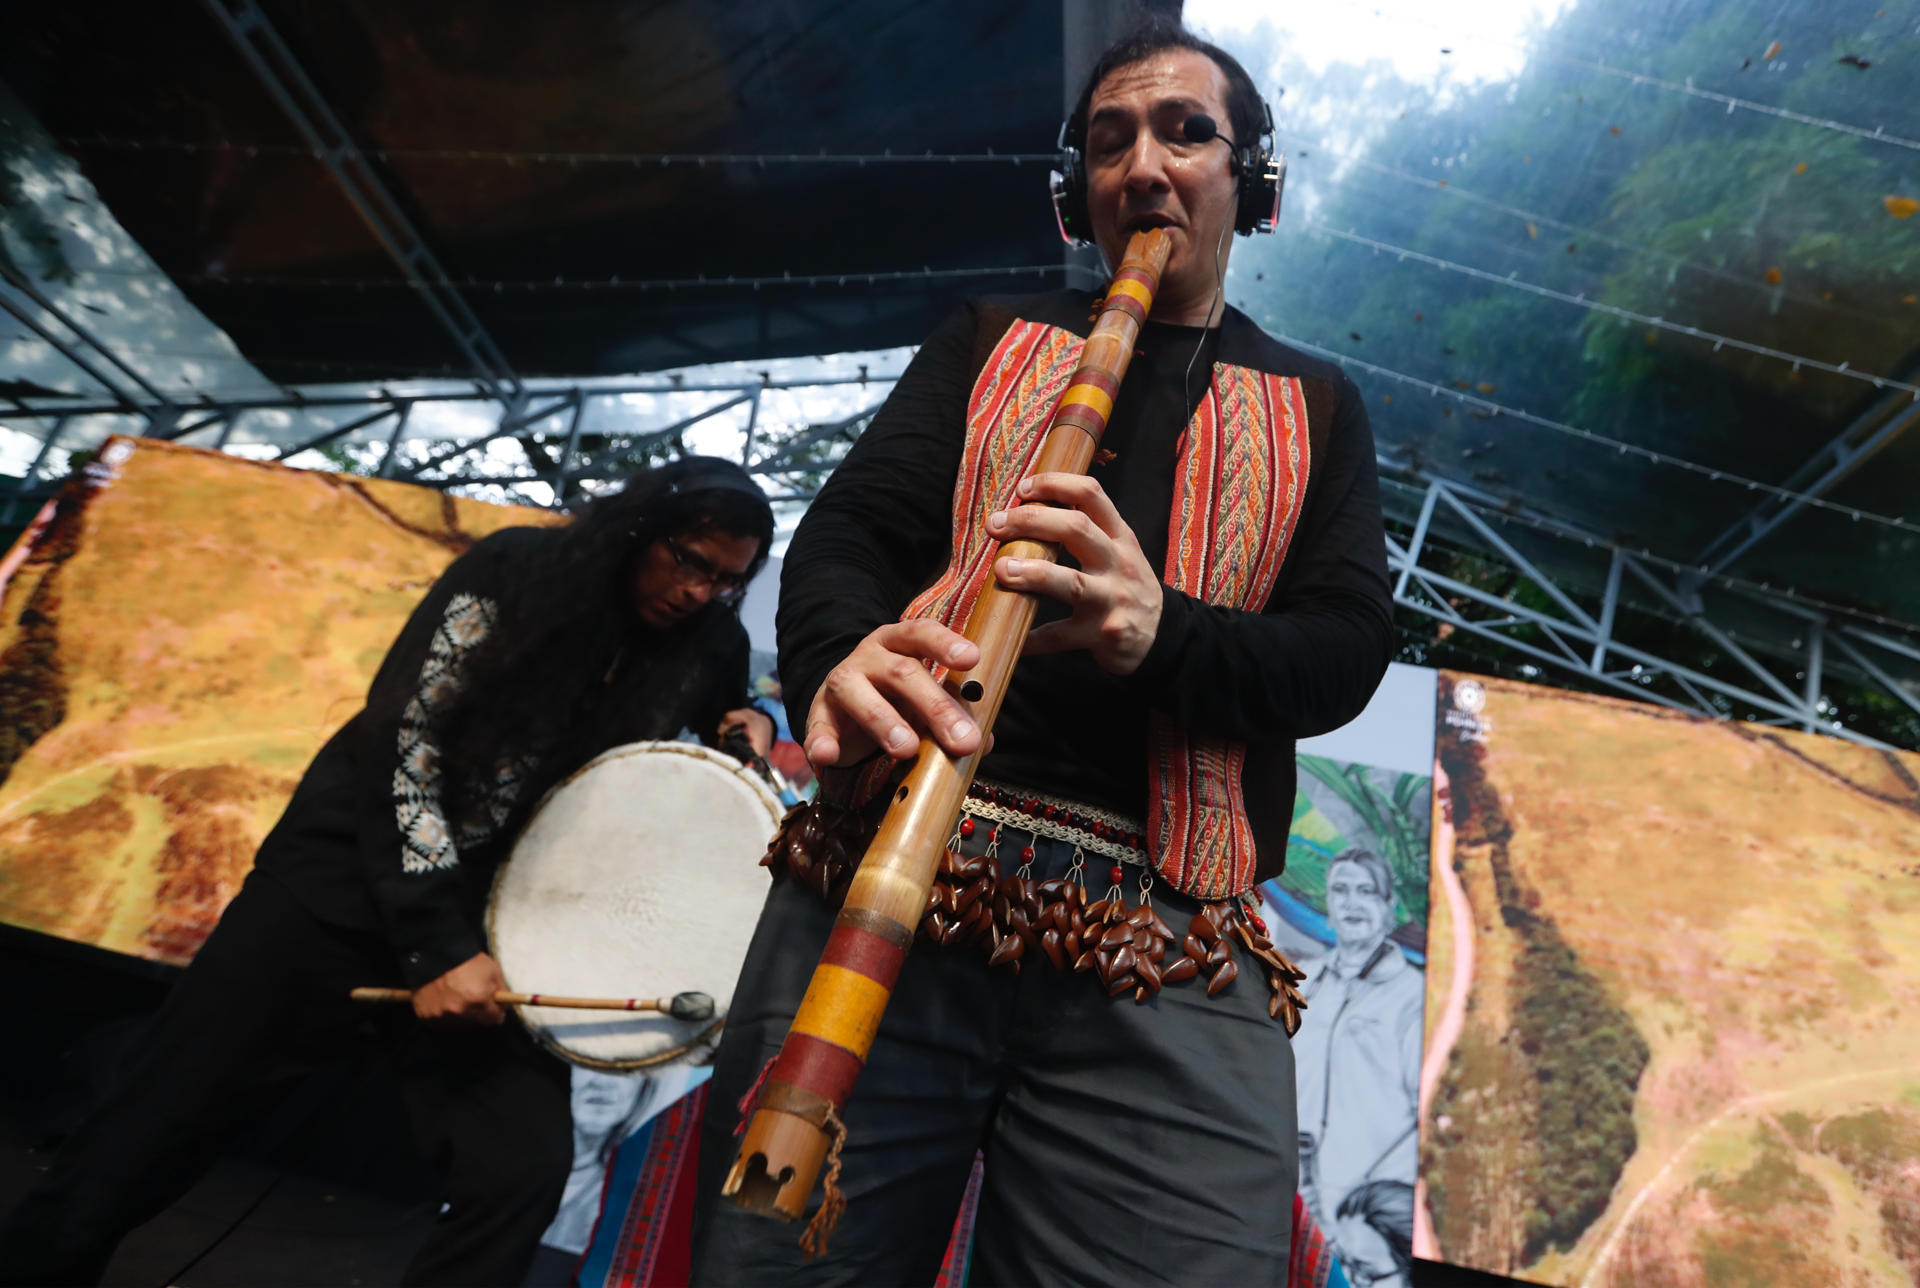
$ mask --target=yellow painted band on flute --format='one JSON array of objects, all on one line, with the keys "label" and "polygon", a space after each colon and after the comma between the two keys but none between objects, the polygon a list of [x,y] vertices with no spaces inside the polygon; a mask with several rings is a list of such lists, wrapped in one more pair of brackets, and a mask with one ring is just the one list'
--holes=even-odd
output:
[{"label": "yellow painted band on flute", "polygon": [[1153,292],[1139,282],[1130,279],[1123,278],[1112,281],[1108,294],[1109,298],[1116,293],[1123,294],[1135,300],[1145,309],[1150,311],[1153,301]]},{"label": "yellow painted band on flute", "polygon": [[819,964],[792,1024],[792,1029],[839,1046],[864,1059],[871,1046],[889,998],[889,990],[864,974],[824,961]]},{"label": "yellow painted band on flute", "polygon": [[1110,417],[1113,405],[1113,398],[1097,386],[1090,383],[1085,383],[1070,387],[1061,401],[1060,409],[1077,404],[1084,405],[1097,414],[1104,420]]}]

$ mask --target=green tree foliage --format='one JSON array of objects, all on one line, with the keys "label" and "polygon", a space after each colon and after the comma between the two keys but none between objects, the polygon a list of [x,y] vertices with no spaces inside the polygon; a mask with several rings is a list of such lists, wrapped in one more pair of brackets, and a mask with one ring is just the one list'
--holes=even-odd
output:
[{"label": "green tree foliage", "polygon": [[[1530,55],[1511,81],[1407,83],[1362,47],[1331,68],[1291,60],[1281,35],[1251,41],[1288,87],[1278,110],[1295,180],[1279,236],[1239,246],[1229,296],[1273,331],[1436,384],[1745,477],[1782,481],[1883,394],[1870,384],[1651,327],[1517,288],[1514,281],[1860,370],[1920,380],[1920,216],[1896,218],[1887,198],[1920,199],[1920,156],[1910,148],[1686,94],[1684,86],[1911,139],[1920,131],[1920,0],[1897,0],[1853,10],[1741,0],[1577,0],[1529,44]],[[1564,517],[1626,546],[1685,562],[1758,499],[1741,484],[1656,464],[1355,368],[1381,448],[1403,461]],[[1809,510],[1741,558],[1736,575],[1907,621],[1920,621],[1920,536]],[[1912,518],[1920,445],[1912,434],[1833,496],[1849,506]],[[1836,680],[1833,704],[1883,737],[1916,744],[1910,712]],[[1528,547],[1518,526],[1502,530],[1558,576],[1598,597],[1606,556]],[[1716,647],[1690,633],[1671,640],[1669,656],[1712,671]],[[1481,271],[1473,277],[1342,238],[1348,233]],[[1383,493],[1389,513],[1409,522],[1419,496],[1389,482]],[[1671,83],[1638,85],[1595,67],[1602,61]],[[1414,624],[1405,646],[1439,645],[1432,623]],[[1508,661],[1473,668],[1523,675]]]}]

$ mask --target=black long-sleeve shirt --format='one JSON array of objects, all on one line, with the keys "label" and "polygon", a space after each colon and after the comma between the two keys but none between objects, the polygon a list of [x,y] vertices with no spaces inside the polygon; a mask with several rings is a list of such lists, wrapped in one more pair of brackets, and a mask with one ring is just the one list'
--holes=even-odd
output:
[{"label": "black long-sleeve shirt", "polygon": [[553,529],[509,528],[483,539],[450,566],[416,608],[373,679],[366,705],[317,754],[279,822],[262,844],[254,867],[285,884],[321,921],[384,936],[394,945],[404,974],[418,986],[485,950],[484,909],[493,876],[524,820],[549,787],[605,749],[634,741],[673,738],[684,728],[712,740],[725,711],[746,704],[749,653],[746,634],[733,612],[717,604],[664,632],[642,628],[622,606],[610,604],[594,623],[557,645],[547,667],[553,702],[569,713],[557,745],[502,747],[486,783],[450,782],[442,770],[436,719],[464,688],[463,662],[495,626],[503,592],[557,533]]},{"label": "black long-sleeve shirt", "polygon": [[[1145,818],[1150,708],[1194,731],[1248,743],[1245,794],[1263,880],[1282,867],[1295,790],[1294,740],[1337,728],[1361,712],[1384,673],[1391,649],[1391,612],[1372,438],[1359,393],[1339,369],[1277,343],[1231,307],[1217,332],[1150,321],[1145,325],[1100,446],[1114,455],[1091,470],[1137,537],[1150,564],[1164,570],[1178,441],[1205,390],[1214,361],[1300,378],[1308,412],[1311,459],[1304,507],[1271,596],[1260,613],[1214,607],[1167,586],[1156,640],[1138,671],[1124,678],[1101,671],[1085,652],[1023,658],[1004,703],[981,775]],[[867,633],[894,620],[949,562],[951,517],[971,389],[988,355],[1015,319],[1040,321],[1088,335],[1093,296],[1066,290],[1033,297],[979,301],[959,311],[926,342],[875,419],[813,502],[786,555],[777,623],[783,686],[793,727],[801,730],[818,685]],[[1063,618],[1065,606],[1042,599],[1037,623]]]}]

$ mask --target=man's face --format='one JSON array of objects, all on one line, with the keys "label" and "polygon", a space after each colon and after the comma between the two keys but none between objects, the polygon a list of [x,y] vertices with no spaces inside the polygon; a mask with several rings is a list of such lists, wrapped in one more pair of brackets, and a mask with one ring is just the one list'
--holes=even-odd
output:
[{"label": "man's face", "polygon": [[1333,864],[1327,879],[1328,915],[1340,946],[1347,949],[1370,948],[1382,941],[1390,929],[1391,911],[1388,900],[1367,868],[1362,864],[1347,862]]},{"label": "man's face", "polygon": [[638,559],[632,581],[635,612],[646,625],[656,630],[666,629],[686,619],[718,595],[739,589],[737,584],[759,552],[759,538],[706,529],[654,541]]},{"label": "man's face", "polygon": [[[1236,181],[1231,171],[1226,75],[1216,63],[1196,50],[1165,50],[1111,72],[1095,89],[1089,101],[1086,152],[1089,212],[1095,238],[1111,266],[1119,266],[1129,236],[1145,227],[1166,226],[1174,244],[1154,312],[1166,316],[1172,307],[1210,304],[1216,285],[1215,251],[1224,272],[1236,195]],[[1223,137],[1203,144],[1188,143],[1181,131],[1185,120],[1198,112],[1212,115]]]}]

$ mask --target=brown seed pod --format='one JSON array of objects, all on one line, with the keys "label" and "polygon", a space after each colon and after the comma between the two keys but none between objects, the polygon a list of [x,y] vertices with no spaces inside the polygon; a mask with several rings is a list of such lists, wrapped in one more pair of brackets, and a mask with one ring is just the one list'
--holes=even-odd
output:
[{"label": "brown seed pod", "polygon": [[1197,961],[1205,961],[1209,951],[1208,946],[1202,938],[1195,934],[1188,934],[1182,944],[1183,952],[1189,957]]},{"label": "brown seed pod", "polygon": [[1162,987],[1163,974],[1150,959],[1142,958],[1137,958],[1134,967],[1135,972],[1143,983],[1156,992]]},{"label": "brown seed pod", "polygon": [[929,890],[926,911],[930,913],[941,908],[943,903],[942,894],[943,887],[937,881]]},{"label": "brown seed pod", "polygon": [[1116,899],[1111,902],[1106,910],[1104,918],[1108,924],[1123,924],[1129,914],[1123,899]]},{"label": "brown seed pod", "polygon": [[1099,965],[1097,949],[1087,948],[1074,961],[1073,970],[1076,974],[1095,969]]},{"label": "brown seed pod", "polygon": [[1131,944],[1127,943],[1119,947],[1113,954],[1111,970],[1116,973],[1131,971],[1136,964],[1137,956]]},{"label": "brown seed pod", "polygon": [[1223,939],[1214,944],[1208,955],[1207,959],[1208,965],[1218,965],[1232,962],[1232,950],[1227,942]]},{"label": "brown seed pod", "polygon": [[1132,937],[1130,928],[1123,924],[1114,926],[1109,926],[1101,936],[1098,942],[1102,948],[1115,948],[1124,943],[1130,944]]},{"label": "brown seed pod", "polygon": [[1205,909],[1195,914],[1189,925],[1189,935],[1200,939],[1210,946],[1218,939],[1218,929],[1205,915]]},{"label": "brown seed pod", "polygon": [[1077,960],[1082,947],[1080,935],[1071,927],[1062,932],[1062,944],[1065,955],[1069,960]]},{"label": "brown seed pod", "polygon": [[1193,978],[1199,973],[1199,962],[1191,957],[1182,957],[1163,970],[1161,978],[1164,984],[1177,984]]},{"label": "brown seed pod", "polygon": [[991,954],[989,960],[990,965],[997,966],[1007,962],[1016,961],[1023,955],[1025,948],[1024,938],[1016,934],[1010,934],[1001,939]]},{"label": "brown seed pod", "polygon": [[1118,996],[1136,986],[1137,982],[1136,976],[1130,971],[1117,976],[1108,982],[1108,988],[1109,996]]},{"label": "brown seed pod", "polygon": [[989,883],[983,879],[974,879],[957,893],[954,908],[956,912],[964,913],[987,893],[990,888]]},{"label": "brown seed pod", "polygon": [[1149,908],[1149,914],[1148,929],[1161,938],[1171,941],[1178,938],[1163,919]]},{"label": "brown seed pod", "polygon": [[1032,924],[1024,905],[1011,907],[1006,921],[1010,929],[1016,932],[1020,932],[1028,930]]},{"label": "brown seed pod", "polygon": [[993,915],[995,924],[1005,928],[1008,924],[1011,906],[1004,891],[997,891],[992,902]]},{"label": "brown seed pod", "polygon": [[1153,917],[1152,907],[1143,904],[1132,911],[1128,918],[1129,924],[1138,927],[1145,927],[1149,925]]},{"label": "brown seed pod", "polygon": [[1107,910],[1109,903],[1108,899],[1102,898],[1087,906],[1084,911],[1085,921],[1090,924],[1097,923],[1102,920]]},{"label": "brown seed pod", "polygon": [[1070,887],[1069,883],[1063,878],[1055,878],[1040,883],[1038,887],[1039,892],[1048,898],[1057,900],[1065,898],[1066,892]]},{"label": "brown seed pod", "polygon": [[1141,953],[1146,952],[1155,939],[1151,932],[1144,927],[1135,927],[1131,941],[1136,952]]},{"label": "brown seed pod", "polygon": [[1063,948],[1062,936],[1056,929],[1048,928],[1040,937],[1040,946],[1051,964],[1056,971],[1064,971],[1066,964]]},{"label": "brown seed pod", "polygon": [[1212,975],[1207,986],[1208,997],[1216,996],[1227,988],[1238,976],[1238,968],[1230,959],[1222,962]]},{"label": "brown seed pod", "polygon": [[1168,941],[1162,939],[1156,936],[1150,936],[1150,942],[1146,951],[1145,956],[1157,964],[1163,960]]}]

